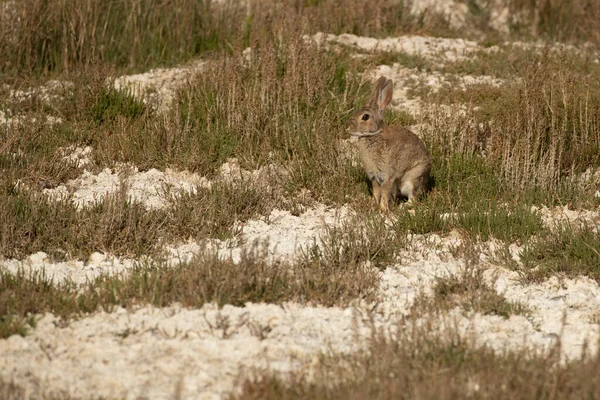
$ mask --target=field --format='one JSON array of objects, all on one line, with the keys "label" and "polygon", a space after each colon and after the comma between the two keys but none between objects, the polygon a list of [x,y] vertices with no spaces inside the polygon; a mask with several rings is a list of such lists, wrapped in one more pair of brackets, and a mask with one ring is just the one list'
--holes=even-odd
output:
[{"label": "field", "polygon": [[[600,231],[600,4],[593,1],[429,0],[126,0],[74,2],[55,0],[0,1],[0,399],[311,399],[600,398]],[[344,130],[350,114],[368,100],[374,80],[383,75],[394,81],[394,94],[385,122],[407,126],[423,140],[433,160],[429,192],[415,204],[399,202],[383,214],[371,199],[371,185],[358,160],[356,142]]]}]

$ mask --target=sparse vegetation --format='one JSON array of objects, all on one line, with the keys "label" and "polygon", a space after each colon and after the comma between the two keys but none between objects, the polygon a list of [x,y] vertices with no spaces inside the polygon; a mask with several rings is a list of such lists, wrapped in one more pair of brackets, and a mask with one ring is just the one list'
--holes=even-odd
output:
[{"label": "sparse vegetation", "polygon": [[417,324],[413,319],[399,326],[392,339],[382,331],[375,332],[368,348],[364,353],[347,356],[323,356],[310,372],[294,373],[276,376],[266,372],[245,373],[240,376],[240,393],[231,395],[231,399],[409,399],[417,398],[432,399],[478,398],[483,399],[527,399],[551,396],[556,399],[593,398],[600,396],[600,386],[595,378],[600,361],[600,356],[586,357],[561,364],[558,345],[544,355],[528,351],[497,352],[486,346],[480,347],[463,339],[452,329],[440,330],[437,326],[426,323]]},{"label": "sparse vegetation", "polygon": [[0,229],[2,236],[0,243],[2,257],[21,258],[38,251],[45,251],[54,259],[62,260],[68,258],[87,259],[90,254],[96,251],[128,256],[156,253],[167,238],[171,242],[182,241],[192,238],[199,240],[209,237],[223,238],[233,236],[233,224],[267,213],[273,205],[273,200],[260,193],[255,186],[234,187],[230,184],[214,184],[211,189],[198,188],[196,194],[182,194],[170,209],[148,210],[140,203],[129,199],[124,192],[106,196],[102,201],[79,209],[69,201],[50,200],[41,195],[18,190],[14,193],[5,193],[0,195],[3,200],[0,214],[6,222]]},{"label": "sparse vegetation", "polygon": [[199,308],[208,303],[215,303],[221,306],[228,304],[242,307],[247,302],[262,302],[280,304],[291,301],[328,306],[345,306],[358,299],[374,302],[378,275],[375,269],[364,263],[380,256],[373,244],[361,244],[362,236],[346,231],[345,239],[352,235],[353,241],[341,240],[340,233],[331,233],[328,237],[323,252],[315,248],[295,262],[269,262],[265,248],[258,244],[251,250],[242,252],[239,262],[219,258],[216,253],[207,250],[190,262],[183,262],[175,266],[158,261],[141,262],[125,275],[114,277],[103,275],[80,288],[69,282],[59,284],[39,273],[29,274],[21,271],[15,275],[8,272],[0,272],[0,337],[5,338],[13,334],[25,335],[29,326],[35,326],[35,315],[50,312],[66,321],[100,309],[110,311],[116,306],[131,308],[137,305],[151,304],[164,307],[176,302],[186,307]]},{"label": "sparse vegetation", "polygon": [[[235,222],[266,214],[276,205],[293,210],[303,207],[300,200],[292,200],[301,191],[311,191],[311,199],[331,204],[350,203],[359,211],[368,205],[368,186],[360,168],[341,156],[338,144],[348,111],[360,102],[366,90],[357,77],[362,66],[347,53],[323,49],[300,38],[302,33],[320,27],[314,13],[324,12],[328,2],[318,2],[294,11],[311,17],[312,27],[298,23],[281,25],[287,16],[247,25],[243,40],[252,47],[252,55],[243,62],[238,46],[214,55],[206,69],[179,92],[173,109],[161,116],[126,92],[106,88],[115,67],[124,64],[114,47],[98,66],[73,73],[74,89],[51,107],[35,97],[21,106],[10,99],[10,106],[41,114],[49,111],[65,117],[65,121],[48,129],[42,123],[2,128],[3,207],[2,254],[6,257],[21,257],[42,249],[54,257],[85,257],[94,250],[126,255],[143,254],[161,243],[191,238],[228,237]],[[467,88],[466,92],[439,91],[435,96],[439,102],[466,102],[481,109],[457,118],[432,111],[423,118],[437,134],[425,138],[434,160],[432,191],[414,210],[396,209],[395,239],[377,245],[377,254],[391,254],[402,233],[444,233],[455,229],[472,238],[525,242],[542,230],[541,219],[528,209],[532,203],[589,203],[588,194],[580,192],[572,183],[572,173],[600,164],[596,149],[600,144],[596,98],[598,68],[581,58],[566,61],[559,50],[536,56],[523,50],[512,64],[518,82],[501,89],[481,86]],[[150,211],[119,196],[79,212],[68,202],[52,202],[12,185],[17,179],[35,188],[53,187],[79,174],[80,168],[60,162],[60,148],[88,144],[93,146],[93,169],[128,161],[143,169],[173,167],[187,169],[211,177],[228,157],[235,157],[249,170],[274,162],[288,172],[267,191],[248,184],[238,188],[219,185],[180,197],[169,211]],[[481,53],[463,65],[443,66],[466,72],[483,71],[505,77],[506,71],[501,61],[506,48]],[[240,9],[230,4],[216,6],[206,3],[207,18],[217,25],[222,15],[239,16]],[[383,53],[380,57],[421,69],[432,68],[423,57]],[[49,63],[55,68],[85,66],[94,54]],[[391,32],[383,14],[377,28],[360,21],[356,33]],[[393,112],[386,116],[388,122],[412,124],[418,121],[407,112]],[[131,11],[99,7],[80,17],[113,18],[107,13]],[[127,63],[140,67],[157,63],[132,56]],[[53,15],[59,21],[75,11],[65,5]],[[51,56],[49,47],[28,68]],[[470,120],[489,123],[489,130],[474,127]],[[168,39],[177,41],[186,29],[184,25]],[[220,42],[227,36],[235,43],[233,31],[214,38]],[[32,13],[45,5],[32,0]],[[271,34],[281,26],[281,35]],[[165,52],[162,61],[171,59]]]}]

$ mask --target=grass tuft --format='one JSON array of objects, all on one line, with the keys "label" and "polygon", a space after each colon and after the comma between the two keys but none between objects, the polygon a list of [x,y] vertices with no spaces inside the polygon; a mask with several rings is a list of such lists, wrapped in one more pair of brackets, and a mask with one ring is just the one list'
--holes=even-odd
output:
[{"label": "grass tuft", "polygon": [[106,121],[113,121],[118,117],[122,117],[130,120],[134,120],[142,116],[146,111],[146,107],[142,102],[138,100],[130,93],[126,91],[113,89],[105,86],[101,86],[98,95],[96,104],[95,104],[87,110],[90,119],[100,126]]},{"label": "grass tuft", "polygon": [[549,233],[538,238],[527,245],[521,254],[521,258],[523,262],[525,278],[531,281],[538,282],[556,274],[571,277],[585,275],[600,282],[600,238],[598,232],[588,225],[581,228],[559,225],[553,233]]},{"label": "grass tuft", "polygon": [[483,269],[479,267],[466,266],[460,274],[437,279],[433,289],[433,297],[428,301],[432,302],[428,308],[434,310],[448,310],[458,306],[468,312],[474,312],[486,315],[497,315],[507,318],[513,315],[527,315],[531,311],[523,304],[508,301],[486,282]]}]

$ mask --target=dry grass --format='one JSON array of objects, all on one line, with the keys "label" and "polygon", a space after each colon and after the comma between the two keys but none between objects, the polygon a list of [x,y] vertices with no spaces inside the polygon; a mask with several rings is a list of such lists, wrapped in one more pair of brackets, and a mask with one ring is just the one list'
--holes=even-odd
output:
[{"label": "dry grass", "polygon": [[506,0],[513,16],[513,35],[529,35],[533,37],[541,37],[563,42],[589,42],[596,45],[600,44],[600,4],[592,0],[578,0],[566,2],[559,0]]},{"label": "dry grass", "polygon": [[0,212],[5,223],[1,229],[1,241],[2,257],[21,258],[38,251],[45,251],[53,258],[61,260],[72,257],[86,260],[91,252],[98,251],[132,255],[148,252],[155,246],[160,237],[160,230],[167,220],[167,215],[153,212],[147,212],[141,204],[129,202],[124,193],[106,199],[95,206],[79,211],[68,201],[49,201],[43,195],[24,193],[17,189],[16,193],[2,193],[2,205]]},{"label": "dry grass", "polygon": [[[278,304],[291,301],[328,306],[346,306],[359,299],[369,302],[374,302],[379,279],[378,271],[367,263],[384,261],[386,256],[380,253],[381,242],[363,240],[365,234],[373,234],[373,231],[354,231],[353,226],[324,235],[325,244],[322,249],[312,248],[296,261],[272,262],[267,258],[266,248],[259,244],[241,253],[241,260],[236,263],[229,259],[220,259],[213,251],[206,251],[189,262],[173,266],[154,260],[143,262],[123,276],[101,276],[81,288],[72,283],[54,283],[42,274],[20,272],[15,275],[7,272],[0,273],[0,332],[3,338],[15,334],[24,335],[31,326],[35,326],[35,315],[49,312],[66,320],[101,309],[109,311],[118,306],[129,308],[147,304],[164,307],[176,302],[191,308],[201,308],[205,303],[228,304],[242,307],[248,302],[264,302]],[[364,229],[381,229],[381,223]]]},{"label": "dry grass", "polygon": [[513,315],[526,315],[531,312],[525,305],[508,301],[501,295],[485,280],[483,267],[471,264],[465,266],[459,274],[438,278],[433,288],[433,293],[431,297],[424,296],[416,300],[412,310],[418,314],[426,310],[430,312],[443,313],[458,306],[465,311],[479,313],[486,315],[497,315],[507,318]]},{"label": "dry grass", "polygon": [[413,319],[399,324],[398,332],[391,337],[380,331],[375,331],[366,352],[345,356],[323,356],[318,364],[312,366],[310,372],[294,372],[281,376],[274,376],[266,372],[245,373],[240,376],[240,391],[229,398],[236,399],[448,399],[465,398],[488,399],[517,399],[550,398],[558,399],[593,398],[600,396],[600,386],[595,378],[600,362],[600,356],[588,357],[563,364],[559,361],[559,344],[546,355],[538,355],[529,350],[496,352],[486,347],[478,347],[461,338],[450,329],[440,333],[434,332],[437,328],[427,323],[415,324]]},{"label": "dry grass", "polygon": [[422,292],[417,295],[412,305],[411,310],[413,317],[417,318],[422,315],[445,315],[448,311],[458,307],[468,314],[477,313],[485,315],[496,315],[508,318],[512,315],[528,315],[532,312],[525,304],[509,301],[494,288],[496,277],[492,274],[486,275],[486,267],[482,265],[480,259],[481,249],[476,241],[467,239],[454,250],[455,257],[461,257],[464,264],[457,273],[451,273],[437,278],[431,289],[431,293]]},{"label": "dry grass", "polygon": [[232,226],[237,223],[269,213],[275,204],[252,184],[239,187],[228,184],[214,184],[211,189],[198,188],[195,194],[181,195],[171,208],[156,210],[148,210],[140,203],[130,200],[123,191],[105,197],[102,201],[78,210],[70,201],[50,200],[41,195],[19,190],[1,193],[2,204],[0,215],[5,222],[0,229],[0,255],[9,258],[22,258],[39,251],[45,251],[52,259],[61,260],[73,258],[86,260],[93,251],[131,257],[146,254],[156,254],[163,244],[184,241],[192,238],[200,241],[208,237],[224,238],[233,236]]},{"label": "dry grass", "polygon": [[[207,68],[179,92],[173,109],[161,116],[128,94],[106,88],[107,79],[115,70],[105,64],[70,75],[75,83],[72,93],[49,108],[41,99],[32,99],[20,107],[36,114],[51,112],[66,121],[50,129],[40,123],[3,129],[0,133],[5,144],[0,157],[4,202],[0,211],[9,222],[4,228],[1,242],[4,256],[26,256],[29,252],[44,250],[57,257],[74,256],[85,258],[91,251],[107,251],[126,255],[146,253],[160,241],[171,242],[189,238],[227,237],[234,222],[268,214],[275,205],[296,212],[314,200],[337,205],[349,203],[360,212],[368,209],[368,185],[361,169],[342,156],[339,145],[346,117],[368,89],[357,76],[363,67],[344,52],[330,51],[301,39],[302,23],[284,24],[276,18],[248,31],[245,39],[252,49],[252,57],[243,62],[238,48],[230,50],[233,55],[216,54]],[[597,68],[580,58],[567,61],[561,54],[546,54],[526,62],[521,59],[515,64],[522,81],[501,91],[483,87],[472,88],[459,97],[483,109],[459,118],[429,112],[422,122],[429,122],[436,134],[425,138],[434,160],[432,191],[412,215],[407,210],[397,209],[396,233],[448,232],[456,228],[473,238],[524,242],[543,229],[539,217],[528,210],[531,203],[585,203],[589,199],[571,183],[572,172],[599,165],[598,105],[595,100]],[[117,162],[132,163],[141,169],[174,167],[193,171],[211,177],[229,157],[237,157],[244,168],[253,169],[275,162],[288,172],[266,191],[249,184],[240,189],[221,185],[175,201],[173,211],[145,213],[139,205],[128,203],[124,198],[78,213],[67,203],[51,203],[12,188],[17,179],[33,188],[53,187],[79,174],[82,170],[62,162],[60,149],[70,145],[92,145],[92,170],[113,166]],[[390,122],[415,123],[413,116],[394,112],[386,117]],[[321,12],[328,1],[294,10],[302,13]],[[491,70],[499,69],[499,56],[487,61]],[[282,3],[275,12],[285,16],[291,9]],[[472,122],[493,119],[485,130]]]},{"label": "dry grass", "polygon": [[61,71],[73,71],[86,65],[103,64],[135,69],[146,68],[159,64],[185,61],[191,56],[223,46],[228,41],[238,36],[245,18],[245,11],[240,2],[228,1],[223,2],[180,0],[124,0],[107,2],[95,1],[80,3],[57,0],[50,1],[26,0],[15,4],[19,18],[12,18],[9,22],[0,25],[0,49],[5,56],[0,67],[3,73],[51,73]]},{"label": "dry grass", "polygon": [[19,18],[7,18],[6,23],[0,24],[0,53],[7,55],[0,65],[0,72],[14,74],[43,74],[70,71],[95,64],[107,64],[118,68],[145,69],[162,64],[177,63],[210,51],[229,51],[247,46],[252,32],[270,30],[275,31],[290,23],[299,24],[307,34],[322,31],[337,33],[350,32],[355,34],[380,36],[410,32],[450,33],[448,25],[442,17],[433,13],[422,16],[410,15],[409,1],[378,0],[367,3],[357,0],[339,1],[335,0],[299,2],[294,0],[277,1],[271,0],[228,1],[156,0],[122,0],[110,2],[92,1],[83,4],[61,1],[27,0],[19,3],[18,10],[12,10],[9,2],[5,12],[18,14]]},{"label": "dry grass", "polygon": [[[100,64],[132,70],[146,69],[159,65],[178,63],[207,52],[224,51],[246,47],[253,32],[270,29],[276,31],[292,21],[299,24],[304,32],[351,33],[368,36],[382,36],[416,33],[450,36],[457,35],[444,17],[429,10],[419,16],[409,13],[411,1],[378,0],[367,3],[357,0],[294,1],[251,0],[247,2],[232,0],[219,2],[210,0],[122,0],[110,2],[92,1],[82,4],[59,0],[24,0],[15,5],[7,1],[0,26],[0,52],[6,55],[0,65],[0,71],[15,78],[27,74],[45,74],[77,70],[83,67]],[[558,0],[533,1],[507,0],[506,4],[511,10],[509,22],[514,35],[527,35],[532,38],[542,37],[560,41],[600,43],[598,24],[600,9],[598,5],[588,0],[579,0],[568,5]],[[489,29],[490,7],[468,0],[471,13],[466,24],[469,28],[459,33],[478,36],[475,26],[487,34],[487,41],[501,41],[501,35]]]},{"label": "dry grass", "polygon": [[600,118],[600,103],[597,96],[600,91],[597,78],[600,74],[600,70],[590,65],[583,68],[589,72],[585,74],[574,65],[574,61],[565,59],[551,60],[547,54],[534,61],[525,72],[523,86],[519,88],[518,99],[505,113],[495,118],[498,131],[503,133],[502,139],[492,137],[490,155],[501,163],[503,179],[510,185],[521,188],[536,187],[550,191],[556,191],[562,178],[572,172],[583,172],[586,168],[599,165],[600,131],[597,122]]},{"label": "dry grass", "polygon": [[[466,116],[456,118],[451,122],[443,116],[445,111],[429,113],[428,119],[434,126],[433,131],[443,133],[431,138],[431,147],[446,151],[440,155],[443,159],[449,159],[458,152],[467,157],[484,153],[487,157],[481,161],[488,168],[495,171],[500,191],[511,191],[516,197],[532,197],[547,204],[571,202],[575,203],[590,202],[589,193],[584,193],[574,180],[578,174],[589,168],[593,170],[599,165],[600,133],[597,122],[600,118],[599,85],[600,70],[596,64],[582,57],[561,53],[546,53],[531,57],[530,61],[519,71],[513,80],[500,89],[488,85],[468,87],[466,91],[456,93],[447,88],[425,97],[429,100],[452,103],[465,102],[477,110],[473,111],[468,110]],[[446,150],[442,147],[442,143],[450,144]],[[450,127],[441,125],[450,122]]]},{"label": "dry grass", "polygon": [[10,400],[18,400],[25,399],[26,395],[26,391],[14,383],[4,379],[0,377],[0,395],[3,399]]}]

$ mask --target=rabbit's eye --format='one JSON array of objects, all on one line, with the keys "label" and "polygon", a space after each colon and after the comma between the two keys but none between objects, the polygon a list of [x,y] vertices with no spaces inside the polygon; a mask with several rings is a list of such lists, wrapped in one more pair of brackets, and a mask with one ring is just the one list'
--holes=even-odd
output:
[{"label": "rabbit's eye", "polygon": [[362,119],[363,121],[367,121],[369,118],[369,114],[363,114]]}]

